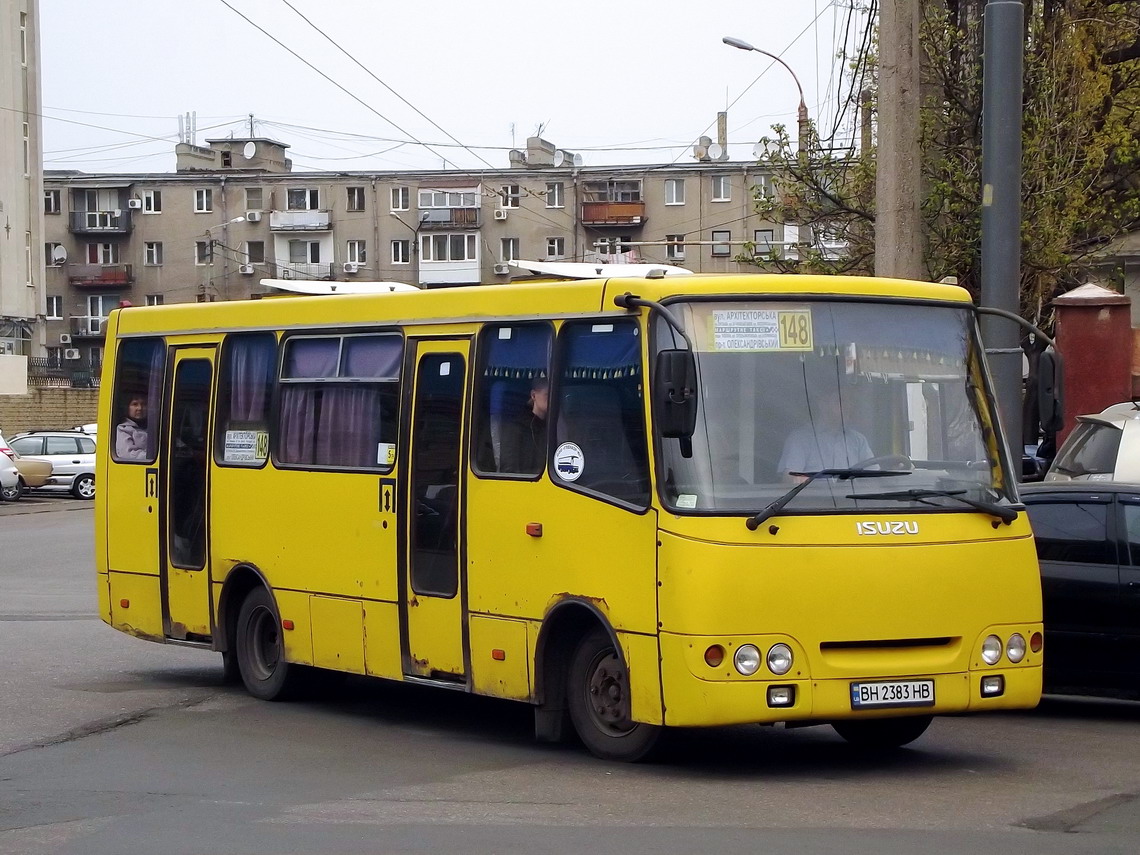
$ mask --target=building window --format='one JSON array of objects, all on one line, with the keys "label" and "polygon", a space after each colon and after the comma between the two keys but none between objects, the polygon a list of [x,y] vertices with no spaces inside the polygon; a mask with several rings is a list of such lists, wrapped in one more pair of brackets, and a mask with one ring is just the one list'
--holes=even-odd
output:
[{"label": "building window", "polygon": [[477,190],[450,191],[434,189],[420,189],[418,193],[418,205],[420,209],[443,208],[476,208]]},{"label": "building window", "polygon": [[521,200],[521,186],[516,183],[511,185],[503,185],[499,191],[500,199],[500,204],[502,208],[519,208]]},{"label": "building window", "polygon": [[548,182],[546,186],[546,207],[551,208],[564,208],[564,186],[563,182]]},{"label": "building window", "polygon": [[31,160],[30,149],[30,126],[28,122],[23,122],[23,150],[24,176],[30,175]]},{"label": "building window", "polygon": [[365,211],[365,188],[361,186],[351,186],[346,188],[347,198],[347,210],[350,212],[361,212]]},{"label": "building window", "polygon": [[287,209],[290,211],[298,211],[319,210],[319,191],[315,188],[294,188],[287,191]]},{"label": "building window", "polygon": [[642,202],[642,180],[624,179],[607,180],[588,181],[583,183],[583,202]]},{"label": "building window", "polygon": [[665,205],[681,205],[685,204],[685,179],[676,178],[665,180]]},{"label": "building window", "polygon": [[62,296],[54,295],[48,295],[46,299],[46,311],[45,318],[51,320],[63,318],[62,304],[63,300]]},{"label": "building window", "polygon": [[684,260],[685,256],[685,246],[684,242],[685,238],[685,234],[672,234],[666,236],[667,243],[666,250],[666,255],[669,260]]},{"label": "building window", "polygon": [[249,187],[245,189],[246,210],[260,211],[263,207],[263,189],[260,187]]},{"label": "building window", "polygon": [[87,246],[87,263],[92,264],[100,264],[107,265],[120,263],[119,248],[118,244],[108,243],[89,243]]},{"label": "building window", "polygon": [[476,234],[434,234],[421,236],[421,260],[425,262],[449,262],[478,261]]},{"label": "building window", "polygon": [[151,213],[153,214],[162,212],[162,194],[160,190],[143,190],[143,205],[142,209],[144,213]]},{"label": "building window", "polygon": [[27,41],[27,12],[21,12],[19,18],[21,62],[22,66],[26,67],[28,58]]},{"label": "building window", "polygon": [[248,263],[256,264],[265,262],[265,246],[263,241],[249,241],[245,243],[245,256]]},{"label": "building window", "polygon": [[290,240],[288,243],[289,255],[289,262],[293,264],[320,263],[320,244],[318,241],[296,240]]},{"label": "building window", "polygon": [[61,243],[57,242],[46,242],[44,246],[45,252],[45,264],[49,267],[61,267],[66,259],[66,254]]},{"label": "building window", "polygon": [[510,238],[500,238],[500,260],[504,263],[517,260],[520,256],[520,240],[516,237]]},{"label": "building window", "polygon": [[760,229],[754,231],[754,253],[759,254],[768,254],[774,252],[774,230],[770,229]]},{"label": "building window", "polygon": [[565,237],[548,237],[546,241],[546,251],[548,260],[557,260],[565,258]]},{"label": "building window", "polygon": [[404,186],[391,188],[391,210],[396,211],[405,211],[410,209],[410,191],[408,187]]},{"label": "building window", "polygon": [[719,175],[711,177],[712,187],[711,201],[731,201],[730,177],[726,175]]},{"label": "building window", "polygon": [[195,246],[195,265],[204,265],[209,264],[212,260],[212,249],[210,241],[196,241]]},{"label": "building window", "polygon": [[346,261],[362,264],[366,262],[366,240],[348,240],[346,246]]},{"label": "building window", "polygon": [[56,367],[60,366],[62,362],[63,352],[63,348],[59,346],[48,346],[46,349],[49,364]]},{"label": "building window", "polygon": [[87,299],[88,321],[88,331],[93,334],[97,334],[102,331],[102,325],[112,310],[118,307],[120,300],[119,295],[107,294],[89,295]]},{"label": "building window", "polygon": [[715,230],[711,232],[714,243],[712,247],[711,253],[713,257],[725,257],[731,255],[731,232],[726,230]]},{"label": "building window", "polygon": [[410,254],[411,240],[391,240],[391,260],[393,264],[408,264],[410,261]]},{"label": "building window", "polygon": [[207,188],[205,189],[199,189],[195,190],[195,207],[194,209],[196,213],[207,213],[212,212],[212,189]]},{"label": "building window", "polygon": [[756,177],[753,187],[753,195],[762,198],[772,198],[774,195],[774,186],[771,177],[767,175],[762,175]]},{"label": "building window", "polygon": [[45,189],[44,194],[44,214],[57,214],[61,213],[61,191],[58,189]]},{"label": "building window", "polygon": [[162,242],[152,241],[144,242],[144,264],[148,266],[161,266],[163,263],[163,246]]},{"label": "building window", "polygon": [[164,304],[164,294],[147,294],[145,296],[146,306],[159,306]]}]

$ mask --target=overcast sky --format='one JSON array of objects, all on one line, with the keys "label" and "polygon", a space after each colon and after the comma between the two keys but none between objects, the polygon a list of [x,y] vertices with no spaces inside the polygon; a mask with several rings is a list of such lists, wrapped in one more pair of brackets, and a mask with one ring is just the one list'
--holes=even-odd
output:
[{"label": "overcast sky", "polygon": [[[849,0],[716,0],[706,3],[671,0],[515,0],[391,2],[387,0],[40,0],[45,168],[104,172],[173,172],[180,114],[196,112],[198,144],[215,137],[249,136],[249,113],[254,115],[254,134],[286,142],[296,171],[507,167],[507,149],[522,146],[537,129],[558,147],[582,154],[584,164],[692,162],[691,144],[704,133],[716,140],[715,113],[728,107],[732,159],[750,159],[753,145],[777,122],[794,129],[798,95],[790,73],[764,56],[724,46],[721,36],[734,35],[783,58],[799,77],[811,115],[828,137],[839,101],[851,84],[836,56],[847,37],[850,58],[856,53],[866,21]],[[853,134],[849,126],[838,133],[845,142]]]}]

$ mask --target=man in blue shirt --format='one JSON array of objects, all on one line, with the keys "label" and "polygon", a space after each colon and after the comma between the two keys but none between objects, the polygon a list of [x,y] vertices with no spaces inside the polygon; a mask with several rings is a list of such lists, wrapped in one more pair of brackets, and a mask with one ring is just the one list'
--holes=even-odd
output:
[{"label": "man in blue shirt", "polygon": [[875,456],[866,438],[857,430],[845,426],[839,391],[837,387],[824,387],[809,396],[808,407],[810,422],[793,430],[785,442],[777,468],[778,473],[783,477],[798,481],[804,479],[788,474],[792,472],[813,472],[823,469],[848,468]]}]

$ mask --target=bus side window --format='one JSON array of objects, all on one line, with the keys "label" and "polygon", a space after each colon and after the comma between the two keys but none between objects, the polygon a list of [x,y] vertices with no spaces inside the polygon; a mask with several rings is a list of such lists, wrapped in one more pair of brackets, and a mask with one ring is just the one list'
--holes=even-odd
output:
[{"label": "bus side window", "polygon": [[480,476],[512,475],[539,476],[543,471],[547,454],[547,419],[541,403],[537,410],[532,406],[535,395],[545,395],[548,383],[552,333],[549,324],[487,325],[480,334],[472,453],[473,467]]},{"label": "bus side window", "polygon": [[618,321],[611,323],[578,322],[565,324],[559,339],[559,350],[554,467],[555,480],[565,486],[585,488],[640,507],[649,504],[649,480],[641,363],[641,337],[634,321]]},{"label": "bus side window", "polygon": [[119,346],[115,370],[115,385],[111,416],[113,433],[110,444],[112,457],[116,462],[153,463],[158,455],[158,427],[161,422],[160,416],[166,352],[164,340],[159,339],[135,339],[122,342]]},{"label": "bus side window", "polygon": [[271,333],[231,334],[224,341],[222,350],[220,380],[215,423],[215,460],[220,465],[243,466],[262,466],[268,458],[269,436],[269,411],[276,365],[277,341],[272,332]]}]

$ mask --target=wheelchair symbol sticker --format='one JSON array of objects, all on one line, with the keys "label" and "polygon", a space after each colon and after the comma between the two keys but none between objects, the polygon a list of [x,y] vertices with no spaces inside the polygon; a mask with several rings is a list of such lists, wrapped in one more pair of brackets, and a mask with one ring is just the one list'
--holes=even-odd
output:
[{"label": "wheelchair symbol sticker", "polygon": [[558,446],[554,454],[555,471],[560,478],[565,481],[576,481],[582,473],[584,466],[584,460],[580,447],[571,442],[565,442]]}]

